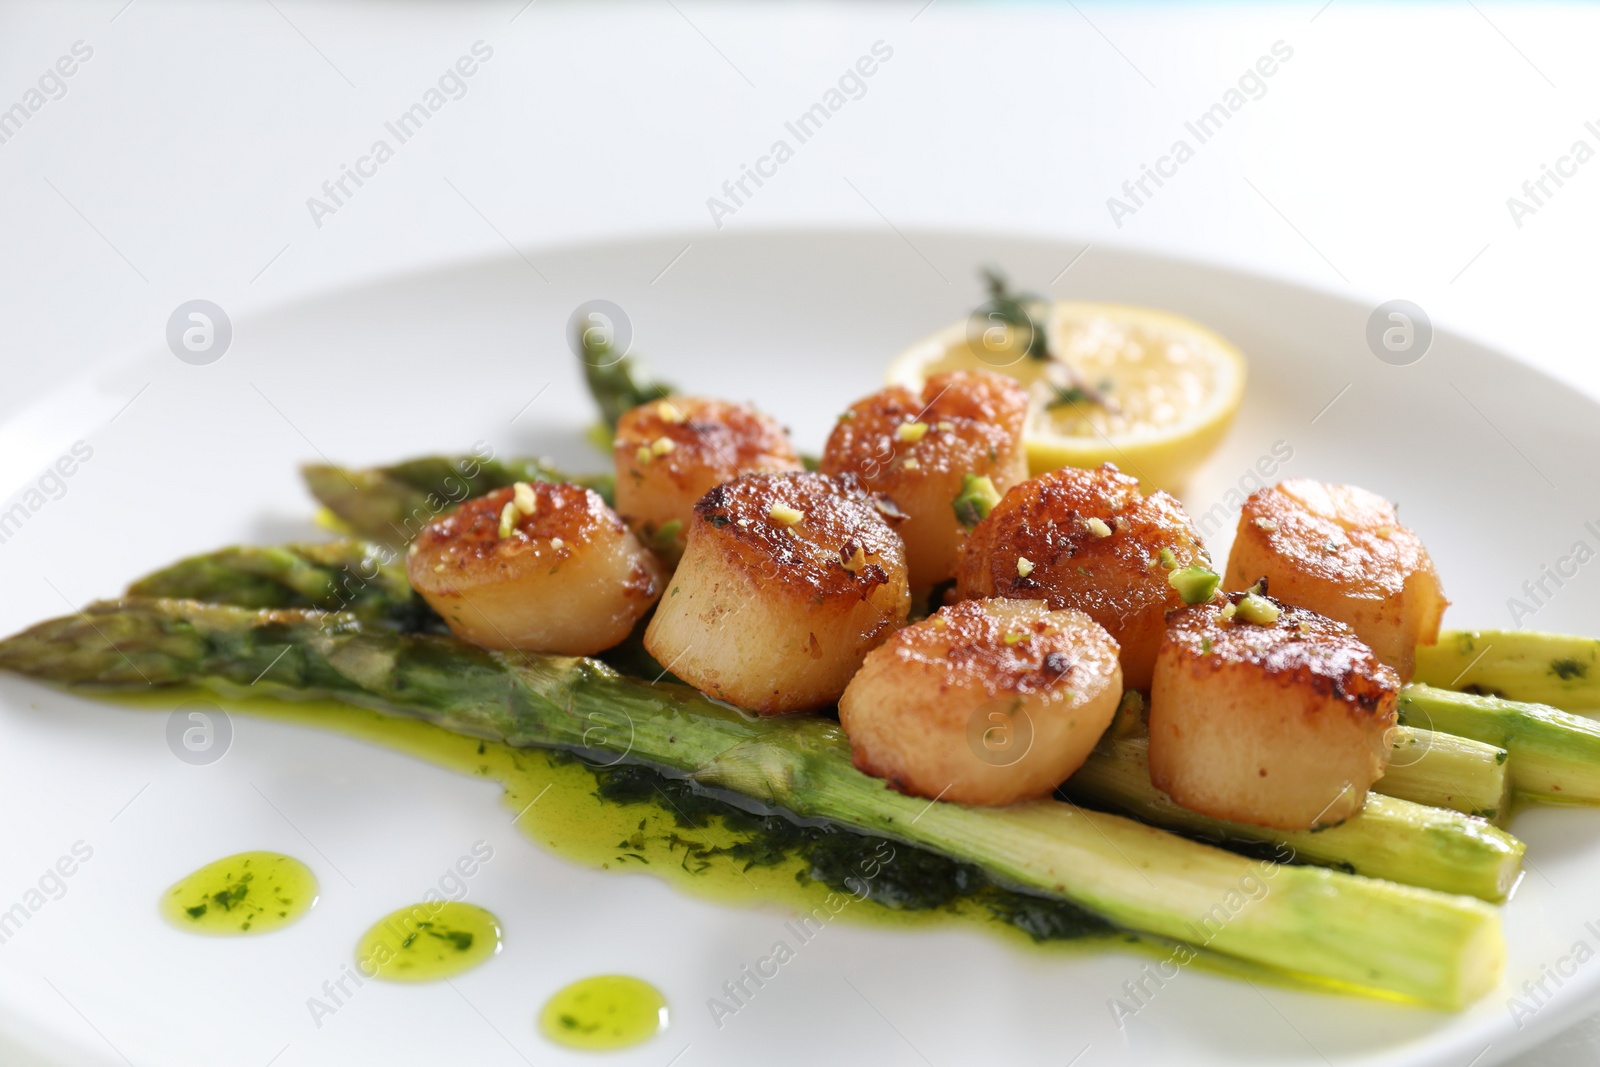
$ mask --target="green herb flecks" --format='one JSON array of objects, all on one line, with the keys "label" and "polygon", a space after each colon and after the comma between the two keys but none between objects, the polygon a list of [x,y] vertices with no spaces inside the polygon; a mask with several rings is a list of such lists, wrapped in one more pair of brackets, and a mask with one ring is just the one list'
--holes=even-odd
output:
[{"label": "green herb flecks", "polygon": [[1551,673],[1563,680],[1585,679],[1588,675],[1588,665],[1575,659],[1558,659],[1551,662]]},{"label": "green herb flecks", "polygon": [[[671,778],[645,765],[622,764],[601,768],[586,764],[596,780],[596,796],[613,803],[659,805],[682,830],[705,831],[717,823],[737,837],[735,844],[717,849],[700,837],[668,832],[663,838],[674,851],[682,849],[686,870],[708,870],[719,852],[742,869],[779,865],[796,856],[806,864],[801,877],[896,910],[917,911],[943,908],[967,901],[981,905],[998,919],[1016,926],[1036,941],[1069,940],[1113,934],[1113,925],[1074,904],[1015,892],[996,885],[977,867],[898,842],[828,826],[804,826],[781,814],[756,814],[700,790],[681,778]],[[641,820],[638,834],[623,843],[642,848],[646,820]]]}]

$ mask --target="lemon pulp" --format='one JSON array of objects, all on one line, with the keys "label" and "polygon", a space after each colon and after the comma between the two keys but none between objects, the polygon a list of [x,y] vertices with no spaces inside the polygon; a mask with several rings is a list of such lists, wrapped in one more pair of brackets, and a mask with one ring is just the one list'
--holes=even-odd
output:
[{"label": "lemon pulp", "polygon": [[[1050,304],[1045,329],[1051,359],[1030,358],[1018,330],[988,328],[964,320],[914,344],[890,364],[888,382],[918,388],[931,375],[958,370],[989,370],[1012,377],[1029,389],[1031,404],[1024,438],[1032,475],[1065,466],[1092,467],[1110,461],[1151,488],[1177,490],[1223,438],[1242,400],[1246,376],[1245,359],[1233,345],[1203,325],[1167,312],[1125,305],[1063,301]],[[1084,388],[1074,388],[1056,362],[1070,368]]]}]

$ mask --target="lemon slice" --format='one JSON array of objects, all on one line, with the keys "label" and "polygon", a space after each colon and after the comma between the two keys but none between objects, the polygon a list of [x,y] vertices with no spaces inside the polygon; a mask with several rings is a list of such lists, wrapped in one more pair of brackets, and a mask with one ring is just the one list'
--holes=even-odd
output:
[{"label": "lemon slice", "polygon": [[1245,357],[1231,344],[1206,327],[1180,316],[1142,307],[1100,303],[1061,301],[1050,304],[1045,329],[1050,359],[1029,358],[1026,331],[977,317],[949,326],[903,351],[889,366],[887,382],[920,389],[926,378],[947,371],[984,369],[1011,376],[1028,387],[1033,401],[1024,437],[1032,475],[1065,466],[1092,467],[1110,461],[1149,487],[1176,491],[1222,440],[1241,403],[1246,377]]}]

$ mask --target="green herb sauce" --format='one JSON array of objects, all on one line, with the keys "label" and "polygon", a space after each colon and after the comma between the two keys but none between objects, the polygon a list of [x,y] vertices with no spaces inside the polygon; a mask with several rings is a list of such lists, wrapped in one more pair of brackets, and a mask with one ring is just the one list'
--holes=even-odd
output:
[{"label": "green herb sauce", "polygon": [[183,930],[208,935],[249,935],[266,933],[293,923],[312,908],[317,898],[317,880],[309,868],[292,857],[272,852],[252,851],[229,856],[200,868],[170,887],[160,899],[160,912],[169,922]]},{"label": "green herb sauce", "polygon": [[589,1051],[607,1051],[629,1047],[646,1041],[668,1026],[668,1009],[665,999],[657,989],[641,979],[619,975],[602,975],[582,979],[559,990],[547,1001],[540,1013],[539,1027],[544,1036],[556,1044]]},{"label": "green herb sauce", "polygon": [[[991,882],[978,868],[914,847],[830,825],[802,825],[779,813],[752,813],[731,795],[713,796],[641,764],[592,765],[567,752],[511,746],[456,734],[420,720],[390,716],[332,701],[286,701],[263,697],[221,701],[230,710],[342,732],[450,769],[502,783],[504,807],[516,815],[515,826],[539,846],[585,867],[655,876],[694,896],[736,906],[781,904],[806,915],[849,893],[854,902],[837,914],[847,922],[898,926],[977,925],[1017,943],[1131,941],[1135,938],[1071,903],[1008,890]],[[118,701],[169,708],[199,692],[174,689],[151,695],[119,696]]]},{"label": "green herb sauce", "polygon": [[501,928],[496,917],[485,909],[465,903],[444,900],[420,903],[396,910],[375,923],[360,939],[357,949],[358,965],[365,976],[398,982],[425,982],[451,977],[469,970],[501,950]]}]

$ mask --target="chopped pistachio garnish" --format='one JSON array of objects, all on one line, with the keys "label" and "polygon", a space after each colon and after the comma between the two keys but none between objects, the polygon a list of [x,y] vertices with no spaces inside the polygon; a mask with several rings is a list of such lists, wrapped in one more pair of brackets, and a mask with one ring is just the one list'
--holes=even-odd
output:
[{"label": "chopped pistachio garnish", "polygon": [[1103,539],[1111,536],[1113,529],[1104,521],[1097,517],[1091,517],[1086,522],[1087,531],[1097,539]]},{"label": "chopped pistachio garnish", "polygon": [[1266,532],[1274,532],[1279,528],[1278,524],[1275,520],[1264,517],[1258,517],[1253,520],[1253,524],[1259,529]]},{"label": "chopped pistachio garnish", "polygon": [[652,457],[649,446],[640,446],[637,450],[635,456],[637,462],[642,465],[649,463]]},{"label": "chopped pistachio garnish", "polygon": [[1177,569],[1178,563],[1175,555],[1170,548],[1163,548],[1159,550],[1158,559],[1160,566],[1164,569],[1171,571]]},{"label": "chopped pistachio garnish", "polygon": [[513,487],[513,501],[517,511],[526,516],[532,516],[537,509],[537,500],[531,485],[525,482],[516,482]]},{"label": "chopped pistachio garnish", "polygon": [[501,539],[510,537],[515,525],[517,510],[515,502],[508,500],[502,509],[499,520],[498,535]]},{"label": "chopped pistachio garnish", "polygon": [[953,499],[952,504],[957,518],[963,527],[970,530],[988,516],[1001,497],[991,478],[965,473],[960,493]]},{"label": "chopped pistachio garnish", "polygon": [[1186,605],[1205,603],[1213,597],[1220,581],[1220,575],[1196,564],[1178,570],[1172,571],[1168,576],[1168,583],[1179,593],[1181,598]]},{"label": "chopped pistachio garnish", "polygon": [[856,417],[856,413],[852,410],[847,410],[838,416],[837,421],[848,421],[852,420]]},{"label": "chopped pistachio garnish", "polygon": [[1212,640],[1208,637],[1202,637],[1202,655],[1209,655],[1212,650]]},{"label": "chopped pistachio garnish", "polygon": [[1009,646],[1017,644],[1028,639],[1029,635],[1024,632],[1011,631],[1004,634],[1004,641]]},{"label": "chopped pistachio garnish", "polygon": [[772,505],[769,511],[769,517],[774,521],[786,526],[791,526],[800,522],[804,519],[804,512],[780,503]]},{"label": "chopped pistachio garnish", "polygon": [[551,549],[559,551],[564,548],[565,544],[564,540],[559,537],[555,537],[550,540]]},{"label": "chopped pistachio garnish", "polygon": [[895,436],[897,441],[909,443],[917,443],[927,433],[928,424],[916,421],[899,424],[896,429]]},{"label": "chopped pistachio garnish", "polygon": [[1220,614],[1220,620],[1225,621],[1232,619],[1237,612],[1237,607],[1232,602],[1225,605]]},{"label": "chopped pistachio garnish", "polygon": [[1245,595],[1237,604],[1237,615],[1242,621],[1262,626],[1270,626],[1276,624],[1282,611],[1272,602],[1259,594],[1252,592]]},{"label": "chopped pistachio garnish", "polygon": [[654,545],[658,551],[666,552],[674,549],[683,525],[682,519],[672,519],[662,524],[656,531],[653,538]]},{"label": "chopped pistachio garnish", "polygon": [[686,417],[682,411],[669,401],[663,400],[657,405],[657,415],[662,421],[673,424],[680,424],[686,421]]},{"label": "chopped pistachio garnish", "polygon": [[658,438],[651,444],[650,449],[652,455],[659,456],[665,455],[675,450],[676,446],[675,442],[670,438],[663,436]]},{"label": "chopped pistachio garnish", "polygon": [[1033,562],[1025,557],[1019,556],[1016,563],[1016,571],[1018,576],[1022,578],[1026,578],[1033,572],[1034,568]]},{"label": "chopped pistachio garnish", "polygon": [[920,462],[914,457],[907,457],[903,462],[903,468],[909,470],[916,470],[920,469]]},{"label": "chopped pistachio garnish", "polygon": [[1309,635],[1312,631],[1312,627],[1310,623],[1302,620],[1297,625],[1297,631],[1302,635]]},{"label": "chopped pistachio garnish", "polygon": [[944,433],[953,432],[955,428],[954,424],[947,420],[942,420],[935,424],[937,429]]}]

